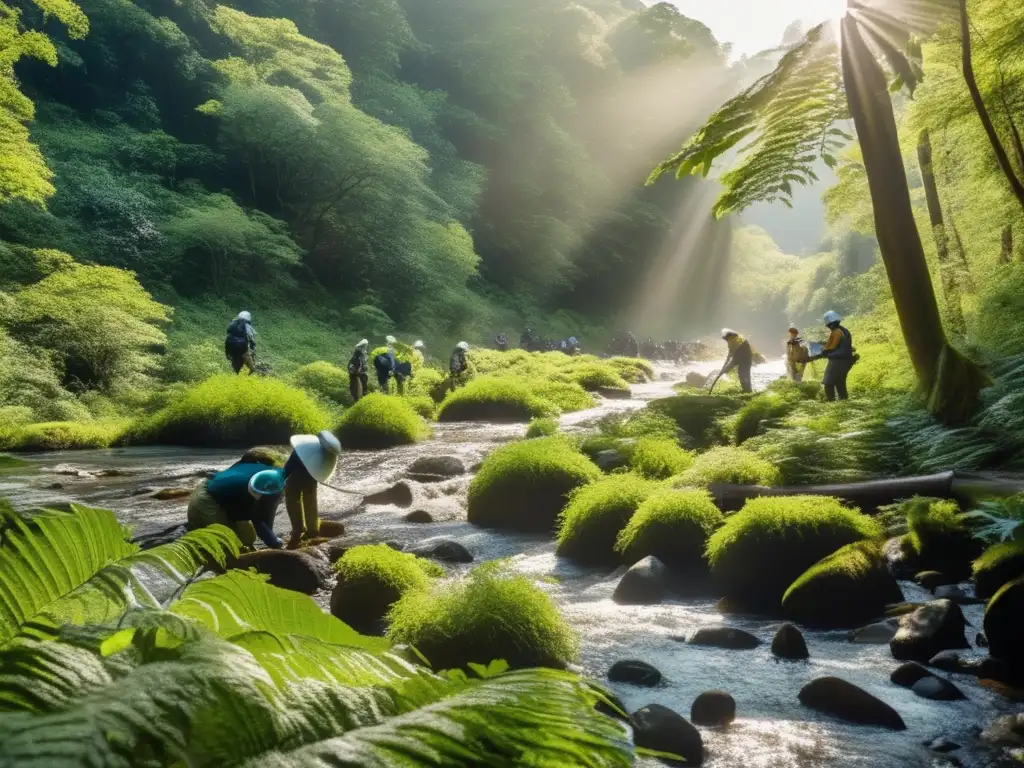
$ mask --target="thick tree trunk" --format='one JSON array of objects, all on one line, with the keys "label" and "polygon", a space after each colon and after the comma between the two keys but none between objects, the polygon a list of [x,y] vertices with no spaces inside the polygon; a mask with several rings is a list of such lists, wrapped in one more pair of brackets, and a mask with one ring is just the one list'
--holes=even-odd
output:
[{"label": "thick tree trunk", "polygon": [[1012,225],[1007,224],[1002,231],[1002,242],[1000,258],[1001,263],[1008,264],[1012,261],[1014,246]]},{"label": "thick tree trunk", "polygon": [[929,408],[936,417],[947,423],[962,421],[976,408],[979,391],[987,380],[981,369],[951,348],[944,333],[923,247],[914,217],[898,139],[896,124],[885,76],[859,31],[856,20],[849,14],[842,20],[842,62],[844,86],[861,147],[871,196],[877,237],[907,349],[921,388],[927,394]]},{"label": "thick tree trunk", "polygon": [[959,0],[961,41],[962,47],[962,67],[966,83],[976,110],[991,144],[999,166],[1010,185],[1012,191],[1024,208],[1024,185],[1016,174],[992,121],[977,84],[973,64],[971,33],[966,0]]},{"label": "thick tree trunk", "polygon": [[928,129],[920,133],[918,145],[918,155],[929,215],[938,255],[940,280],[942,285],[950,328],[954,334],[962,337],[967,332],[962,308],[960,286],[954,266],[951,261],[949,250],[949,243],[932,163],[932,149]]}]

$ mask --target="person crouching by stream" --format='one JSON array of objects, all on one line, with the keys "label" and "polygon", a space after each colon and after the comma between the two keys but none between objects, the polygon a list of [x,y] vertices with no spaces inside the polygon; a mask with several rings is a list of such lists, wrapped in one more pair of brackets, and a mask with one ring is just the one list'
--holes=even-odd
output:
[{"label": "person crouching by stream", "polygon": [[790,379],[795,382],[801,382],[809,357],[808,349],[804,341],[800,336],[799,330],[794,324],[788,328],[789,337],[786,342],[787,373]]},{"label": "person crouching by stream", "polygon": [[348,363],[350,393],[354,402],[358,402],[360,398],[366,394],[368,390],[368,339],[362,339],[355,347],[352,355]]},{"label": "person crouching by stream", "polygon": [[293,528],[288,547],[297,548],[303,537],[314,538],[319,531],[317,485],[328,480],[335,469],[341,449],[340,443],[334,435],[325,430],[318,435],[296,435],[291,438],[293,451],[282,468],[272,468],[250,455],[198,485],[190,497],[187,513],[188,528],[193,530],[220,523],[234,530],[245,547],[252,548],[257,537],[268,547],[278,549],[285,545],[272,530],[282,496]]},{"label": "person crouching by stream", "polygon": [[850,371],[859,358],[854,349],[850,331],[841,325],[842,317],[834,311],[828,311],[824,316],[824,323],[830,331],[830,336],[823,346],[821,354],[812,359],[824,358],[828,361],[822,381],[827,401],[848,400],[847,378]]},{"label": "person crouching by stream", "polygon": [[722,376],[735,368],[743,392],[747,393],[752,392],[751,373],[754,355],[751,345],[745,338],[733,330],[726,328],[722,331],[722,338],[727,342],[728,354],[726,363],[722,371]]},{"label": "person crouching by stream", "polygon": [[450,388],[453,392],[457,387],[465,385],[469,372],[469,366],[467,358],[467,353],[470,347],[468,343],[464,341],[460,341],[456,346],[452,353],[449,362]]}]

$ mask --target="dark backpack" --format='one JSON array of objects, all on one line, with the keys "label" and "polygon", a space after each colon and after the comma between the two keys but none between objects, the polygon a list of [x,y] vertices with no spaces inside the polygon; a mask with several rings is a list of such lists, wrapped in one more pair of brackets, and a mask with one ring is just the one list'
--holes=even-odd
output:
[{"label": "dark backpack", "polygon": [[380,353],[374,359],[374,367],[378,370],[385,370],[390,371],[393,367],[393,362],[391,356],[386,353]]}]

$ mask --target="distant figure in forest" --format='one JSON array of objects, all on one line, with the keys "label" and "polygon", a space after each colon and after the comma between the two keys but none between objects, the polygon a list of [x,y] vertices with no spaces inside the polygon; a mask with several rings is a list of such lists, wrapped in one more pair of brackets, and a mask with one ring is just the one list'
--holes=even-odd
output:
[{"label": "distant figure in forest", "polygon": [[753,348],[747,340],[734,330],[723,328],[722,337],[726,342],[728,350],[728,356],[722,371],[722,376],[735,368],[743,392],[752,392],[751,372],[754,356]]},{"label": "distant figure in forest", "polygon": [[499,333],[495,338],[495,346],[497,350],[503,352],[508,350],[508,339],[506,333]]},{"label": "distant figure in forest", "polygon": [[788,330],[789,336],[786,342],[787,373],[790,379],[795,382],[801,382],[809,357],[808,348],[801,336],[798,328],[794,325],[790,325]]},{"label": "distant figure in forest", "polygon": [[525,350],[532,351],[536,344],[539,338],[532,328],[526,327],[522,332],[520,338],[520,347]]},{"label": "distant figure in forest", "polygon": [[467,358],[467,353],[470,347],[468,343],[464,341],[460,341],[456,346],[452,353],[449,361],[450,389],[453,390],[460,386],[464,385],[468,376],[468,372],[469,366]]},{"label": "distant figure in forest", "polygon": [[256,333],[252,325],[252,315],[247,311],[241,311],[228,326],[225,341],[225,354],[236,374],[240,373],[243,366],[248,368],[249,372],[255,374],[256,368],[253,355],[256,345]]},{"label": "distant figure in forest", "polygon": [[425,345],[422,340],[416,340],[412,346],[412,355],[414,366],[419,365],[423,365],[426,361],[426,354]]},{"label": "distant figure in forest", "polygon": [[353,401],[356,402],[368,392],[368,339],[362,339],[355,347],[348,363],[350,391]]},{"label": "distant figure in forest", "polygon": [[578,338],[574,336],[570,336],[566,341],[566,353],[571,356],[575,356],[581,354],[581,346]]},{"label": "distant figure in forest", "polygon": [[386,351],[378,354],[374,357],[373,362],[378,383],[381,392],[387,394],[389,390],[389,383],[390,377],[394,374],[397,364],[397,360],[394,349],[395,337],[389,336],[386,337],[387,347]]},{"label": "distant figure in forest", "polygon": [[828,311],[824,316],[824,323],[830,331],[829,339],[823,345],[821,354],[812,359],[824,358],[828,361],[822,381],[827,401],[848,400],[847,379],[850,370],[859,358],[853,346],[852,335],[848,329],[841,325],[842,317],[834,311]]}]

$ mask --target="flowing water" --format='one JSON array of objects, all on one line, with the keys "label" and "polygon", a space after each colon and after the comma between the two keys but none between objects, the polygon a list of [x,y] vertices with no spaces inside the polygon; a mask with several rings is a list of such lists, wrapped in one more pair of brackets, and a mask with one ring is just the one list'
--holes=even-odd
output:
[{"label": "flowing water", "polygon": [[[621,572],[578,568],[556,558],[551,539],[482,530],[466,523],[464,505],[468,476],[428,486],[412,483],[415,498],[412,507],[361,506],[361,495],[387,487],[401,477],[415,458],[427,455],[455,455],[471,468],[496,446],[523,435],[523,425],[441,424],[429,442],[389,451],[346,454],[332,483],[360,492],[355,496],[321,489],[321,516],[345,520],[346,534],[410,544],[441,538],[458,540],[480,561],[507,557],[512,567],[535,578],[553,596],[581,639],[580,667],[595,679],[603,679],[612,662],[637,658],[656,665],[665,679],[654,689],[611,684],[630,711],[649,703],[661,703],[688,717],[692,701],[701,692],[714,689],[730,692],[737,702],[737,721],[726,729],[702,729],[708,756],[705,764],[714,768],[802,768],[812,766],[886,768],[953,765],[924,745],[942,735],[966,747],[952,754],[967,768],[994,768],[1005,759],[977,746],[976,733],[997,715],[1016,707],[970,678],[954,676],[968,700],[959,702],[930,702],[888,682],[895,665],[887,645],[853,645],[845,632],[804,632],[811,655],[809,662],[778,662],[768,648],[779,621],[721,615],[711,600],[669,600],[658,606],[618,606],[610,598]],[[201,477],[236,460],[238,452],[168,448],[131,448],[28,456],[26,467],[0,473],[0,492],[20,509],[77,502],[110,508],[138,534],[150,533],[184,521],[185,500],[157,501],[139,491],[193,486]],[[810,679],[826,675],[839,676],[877,695],[900,713],[909,728],[904,733],[848,725],[807,710],[797,701],[798,692]],[[660,366],[654,382],[635,386],[632,400],[606,400],[594,409],[562,417],[563,430],[575,431],[606,414],[643,407],[648,400],[672,394],[671,385],[693,369],[705,374],[717,368],[713,362],[680,367]],[[726,624],[752,632],[764,642],[757,650],[737,651],[693,646],[677,641],[700,627]],[[781,361],[755,368],[755,386],[760,387],[783,372]],[[435,522],[415,525],[402,519],[411,508],[428,510]],[[914,584],[902,584],[907,600],[928,599]],[[969,622],[980,629],[981,608],[964,609]],[[278,516],[278,534],[288,535],[286,515]]]}]

